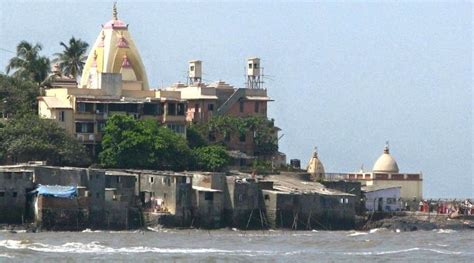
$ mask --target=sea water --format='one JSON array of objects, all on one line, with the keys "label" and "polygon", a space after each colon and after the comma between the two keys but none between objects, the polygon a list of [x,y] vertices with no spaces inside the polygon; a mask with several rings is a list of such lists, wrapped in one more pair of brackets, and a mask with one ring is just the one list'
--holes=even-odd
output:
[{"label": "sea water", "polygon": [[75,262],[114,261],[125,262],[284,262],[444,262],[474,262],[474,231],[470,230],[461,231],[443,230],[403,232],[380,229],[368,231],[283,231],[279,230],[261,231],[219,230],[210,231],[202,230],[177,230],[167,229],[154,231],[97,231],[69,232],[11,233],[7,231],[0,232],[0,262],[55,262],[60,261]]}]

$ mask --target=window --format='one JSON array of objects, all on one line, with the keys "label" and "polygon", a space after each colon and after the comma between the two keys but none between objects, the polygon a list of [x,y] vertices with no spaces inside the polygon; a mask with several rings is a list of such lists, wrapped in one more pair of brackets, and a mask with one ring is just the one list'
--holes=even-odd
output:
[{"label": "window", "polygon": [[103,132],[105,131],[106,123],[104,122],[98,122],[97,125],[98,132]]},{"label": "window", "polygon": [[176,115],[176,104],[174,103],[168,103],[168,110],[167,114],[170,115]]},{"label": "window", "polygon": [[116,182],[119,183],[121,182],[121,180],[120,176],[116,176]]},{"label": "window", "polygon": [[180,116],[184,116],[185,114],[185,104],[183,103],[178,103],[177,108],[177,115]]},{"label": "window", "polygon": [[208,111],[213,111],[214,109],[214,104],[208,104]]},{"label": "window", "polygon": [[190,71],[194,71],[194,66],[190,66]]},{"label": "window", "polygon": [[152,185],[154,182],[154,177],[150,176],[149,179],[149,181]]},{"label": "window", "polygon": [[179,133],[184,134],[185,132],[185,126],[180,124],[167,124],[168,129],[170,129],[177,133]]},{"label": "window", "polygon": [[240,142],[245,142],[246,140],[246,135],[245,134],[241,134],[239,138]]},{"label": "window", "polygon": [[213,199],[213,192],[205,192],[204,195],[204,199],[210,201],[214,200]]},{"label": "window", "polygon": [[244,103],[241,99],[239,106],[239,110],[241,113],[244,112]]},{"label": "window", "polygon": [[255,112],[258,113],[259,112],[259,108],[260,104],[259,102],[255,102]]},{"label": "window", "polygon": [[396,198],[387,198],[386,201],[386,203],[390,205],[395,204],[396,204]]},{"label": "window", "polygon": [[147,103],[145,103],[143,109],[144,116],[145,115],[158,115],[159,109],[159,104]]},{"label": "window", "polygon": [[257,63],[254,64],[254,69],[258,69],[259,67]]},{"label": "window", "polygon": [[60,122],[64,122],[65,120],[65,111],[60,111],[59,114],[59,120]]},{"label": "window", "polygon": [[106,111],[106,104],[96,104],[96,113],[98,114],[107,112]]},{"label": "window", "polygon": [[76,123],[76,133],[94,133],[94,123],[83,123],[80,122]]},{"label": "window", "polygon": [[267,193],[264,197],[265,200],[270,200],[270,197]]},{"label": "window", "polygon": [[13,198],[16,198],[18,194],[16,193],[18,192],[13,192],[12,195]]},{"label": "window", "polygon": [[243,195],[241,194],[238,195],[238,199],[241,203],[243,200]]},{"label": "window", "polygon": [[253,64],[251,63],[249,63],[249,69],[252,69]]},{"label": "window", "polygon": [[78,102],[77,104],[76,111],[85,113],[86,112],[92,113],[93,112],[93,108],[94,104],[90,103]]},{"label": "window", "polygon": [[195,104],[194,111],[195,112],[199,112],[199,104]]},{"label": "window", "polygon": [[344,202],[344,198],[341,198],[340,201],[341,204],[345,203]]}]

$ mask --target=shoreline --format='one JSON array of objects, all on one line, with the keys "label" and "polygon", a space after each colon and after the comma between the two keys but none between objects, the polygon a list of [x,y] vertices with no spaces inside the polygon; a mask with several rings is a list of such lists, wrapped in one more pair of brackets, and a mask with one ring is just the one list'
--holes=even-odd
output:
[{"label": "shoreline", "polygon": [[88,228],[76,231],[64,231],[42,230],[38,228],[31,223],[19,224],[0,224],[0,231],[14,233],[62,232],[84,232],[123,231],[156,232],[168,230],[197,230],[208,231],[221,230],[245,232],[250,231],[293,231],[297,232],[306,231],[315,231],[319,232],[332,231],[360,231],[369,232],[378,229],[384,229],[396,232],[426,231],[439,230],[474,231],[474,216],[462,216],[458,218],[450,218],[446,215],[431,213],[409,212],[400,212],[391,214],[373,214],[366,217],[358,217],[358,222],[355,228],[351,229],[331,230],[318,229],[306,230],[297,230],[284,228],[272,229],[242,229],[229,227],[225,228],[208,229],[204,228],[192,228],[163,227],[159,225],[153,226],[145,226],[140,228],[128,229],[92,229]]}]

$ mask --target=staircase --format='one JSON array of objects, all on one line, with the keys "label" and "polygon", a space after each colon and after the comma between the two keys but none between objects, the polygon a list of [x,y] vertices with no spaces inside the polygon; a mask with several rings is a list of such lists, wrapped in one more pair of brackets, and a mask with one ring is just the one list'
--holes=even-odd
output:
[{"label": "staircase", "polygon": [[238,88],[217,110],[216,113],[216,115],[222,115],[226,113],[230,108],[233,105],[241,98],[244,97],[245,93],[245,89],[243,88]]}]

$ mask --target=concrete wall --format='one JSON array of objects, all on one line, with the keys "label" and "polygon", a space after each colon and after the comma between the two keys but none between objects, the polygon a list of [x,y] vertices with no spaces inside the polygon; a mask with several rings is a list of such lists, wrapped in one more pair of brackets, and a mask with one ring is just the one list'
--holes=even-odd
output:
[{"label": "concrete wall", "polygon": [[228,200],[225,200],[225,207],[224,211],[225,223],[230,226],[245,229],[249,228],[252,229],[265,227],[265,207],[262,203],[262,198],[261,191],[256,182],[244,180],[232,176],[227,178],[228,192]]},{"label": "concrete wall", "polygon": [[62,231],[81,230],[87,228],[89,225],[89,211],[88,207],[89,199],[88,197],[79,197],[71,199],[67,198],[60,198],[41,196],[37,196],[35,199],[35,222],[38,227],[48,230]]},{"label": "concrete wall", "polygon": [[32,181],[32,172],[23,170],[5,170],[1,169],[0,174],[0,223],[22,223],[23,220],[30,216],[29,211],[29,207],[27,202],[28,198],[27,193],[34,188]]},{"label": "concrete wall", "polygon": [[266,209],[266,215],[269,227],[274,228],[307,229],[350,229],[354,226],[355,216],[354,196],[337,196],[321,195],[317,193],[296,193],[280,192],[272,190],[262,190],[264,202]]},{"label": "concrete wall", "polygon": [[210,191],[212,192],[195,190],[195,197],[196,203],[195,207],[196,225],[203,228],[218,228],[223,227],[223,218],[224,206],[222,192],[218,192]]},{"label": "concrete wall", "polygon": [[[185,176],[157,175],[150,174],[140,174],[140,197],[142,198],[142,202],[147,200],[143,200],[148,192],[150,195],[150,203],[154,200],[160,199],[163,200],[161,211],[167,211],[174,215],[175,219],[174,221],[177,226],[189,226],[192,219],[192,196],[193,192],[192,187],[192,178]],[[146,204],[145,209],[149,209],[153,210],[153,207],[149,207]]]}]

